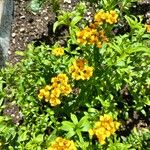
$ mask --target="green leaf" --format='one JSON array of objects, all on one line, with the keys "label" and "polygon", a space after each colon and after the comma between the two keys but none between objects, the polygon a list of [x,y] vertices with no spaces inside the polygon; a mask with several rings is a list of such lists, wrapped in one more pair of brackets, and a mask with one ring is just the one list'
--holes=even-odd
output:
[{"label": "green leaf", "polygon": [[39,134],[34,140],[37,142],[35,143],[42,143],[43,141],[43,137],[44,135],[43,134]]},{"label": "green leaf", "polygon": [[61,129],[65,131],[69,131],[74,129],[75,127],[75,125],[71,122],[67,121],[63,121],[62,124]]},{"label": "green leaf", "polygon": [[85,116],[81,118],[78,124],[79,128],[80,127],[84,126],[84,123],[88,121],[88,120],[87,116]]},{"label": "green leaf", "polygon": [[72,19],[71,24],[72,27],[76,25],[82,18],[81,16],[76,16]]},{"label": "green leaf", "polygon": [[144,101],[145,104],[149,106],[150,106],[150,100],[148,100]]},{"label": "green leaf", "polygon": [[78,120],[76,116],[77,115],[71,114],[71,119],[76,126],[78,124]]},{"label": "green leaf", "polygon": [[70,131],[66,134],[66,138],[70,138],[75,135],[75,131],[72,130]]},{"label": "green leaf", "polygon": [[16,54],[20,56],[24,56],[25,55],[23,51],[15,51],[15,55]]},{"label": "green leaf", "polygon": [[9,150],[13,150],[15,149],[11,146],[9,146],[8,148]]},{"label": "green leaf", "polygon": [[32,0],[29,5],[30,5],[30,7],[31,11],[35,12],[39,11],[42,4],[42,0]]},{"label": "green leaf", "polygon": [[78,130],[80,129],[76,130],[77,136],[78,134],[79,140],[80,142],[84,142],[82,135],[80,130]]},{"label": "green leaf", "polygon": [[19,134],[18,141],[19,142],[21,142],[27,140],[28,136],[27,138],[27,131],[24,131],[20,136]]},{"label": "green leaf", "polygon": [[0,122],[1,124],[4,120],[4,117],[2,116],[0,116]]},{"label": "green leaf", "polygon": [[53,25],[53,32],[55,33],[57,27],[64,24],[65,26],[65,22],[63,21],[56,21]]}]

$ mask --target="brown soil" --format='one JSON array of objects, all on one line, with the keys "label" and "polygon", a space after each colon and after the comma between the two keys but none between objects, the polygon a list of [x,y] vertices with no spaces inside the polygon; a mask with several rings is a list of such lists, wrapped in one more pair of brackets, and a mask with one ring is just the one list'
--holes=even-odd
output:
[{"label": "brown soil", "polygon": [[46,35],[48,32],[47,23],[48,25],[49,20],[51,20],[55,19],[55,16],[50,6],[48,5],[45,6],[35,15],[29,11],[27,7],[29,2],[30,1],[21,0],[17,0],[13,3],[15,4],[14,9],[14,19],[12,25],[12,30],[10,46],[9,53],[8,51],[9,56],[8,60],[11,62],[17,62],[19,58],[15,57],[15,51],[18,50],[23,50],[27,47],[25,46],[32,41],[41,37],[41,35]]},{"label": "brown soil", "polygon": [[[56,15],[52,6],[50,3],[45,3],[41,9],[40,10],[40,11],[35,14],[32,13],[28,7],[30,1],[28,0],[15,0],[14,3],[14,19],[12,23],[11,39],[10,44],[10,48],[8,52],[8,61],[12,63],[17,63],[15,62],[19,61],[19,57],[15,56],[15,51],[19,50],[24,51],[26,48],[27,44],[32,42],[33,41],[41,42],[45,42],[48,44],[53,44],[54,39],[54,35],[52,32],[53,23],[55,22],[56,16]],[[62,9],[68,10],[72,10],[78,1],[79,0],[72,0],[72,3],[65,3],[62,1],[59,6]],[[64,34],[61,29],[61,31],[59,31],[60,35],[56,35],[59,36],[57,37],[65,35]]]}]

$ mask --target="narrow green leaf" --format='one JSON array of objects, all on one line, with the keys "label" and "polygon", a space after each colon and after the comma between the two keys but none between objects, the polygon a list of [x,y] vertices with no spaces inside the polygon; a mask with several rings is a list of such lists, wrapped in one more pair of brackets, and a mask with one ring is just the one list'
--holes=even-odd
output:
[{"label": "narrow green leaf", "polygon": [[20,56],[24,56],[24,52],[22,51],[15,51],[15,54]]},{"label": "narrow green leaf", "polygon": [[75,135],[75,131],[72,130],[70,131],[66,134],[66,138],[70,138]]},{"label": "narrow green leaf", "polygon": [[71,114],[71,119],[76,126],[78,124],[78,120],[76,116],[77,115]]},{"label": "narrow green leaf", "polygon": [[71,22],[71,26],[75,26],[82,18],[81,16],[77,16],[73,18]]},{"label": "narrow green leaf", "polygon": [[63,121],[62,123],[61,130],[68,131],[72,130],[76,127],[75,126],[72,122],[67,121]]},{"label": "narrow green leaf", "polygon": [[63,21],[56,21],[53,26],[53,32],[55,33],[57,27],[66,23]]}]

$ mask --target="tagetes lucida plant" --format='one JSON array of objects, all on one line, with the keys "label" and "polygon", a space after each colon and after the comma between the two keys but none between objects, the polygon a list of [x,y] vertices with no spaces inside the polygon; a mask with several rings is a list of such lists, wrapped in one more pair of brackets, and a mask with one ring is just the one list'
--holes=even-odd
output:
[{"label": "tagetes lucida plant", "polygon": [[106,114],[103,115],[105,116],[100,116],[100,117],[99,121],[96,122],[94,126],[94,128],[89,130],[89,133],[91,137],[94,135],[96,136],[100,144],[105,144],[106,142],[105,140],[113,134],[114,134],[117,129],[119,128],[120,124],[119,122],[115,121],[113,121],[113,119],[110,115]]},{"label": "tagetes lucida plant", "polygon": [[94,18],[94,22],[98,25],[102,25],[104,23],[113,24],[117,23],[118,19],[118,15],[115,10],[112,10],[108,12],[109,11],[105,12],[103,11],[105,10],[100,10],[99,12],[95,14]]},{"label": "tagetes lucida plant", "polygon": [[84,80],[89,80],[90,78],[93,74],[93,72],[94,68],[89,66],[88,67],[88,63],[87,60],[83,59],[79,59],[81,58],[77,59],[72,63],[74,64],[69,67],[69,72],[70,72],[73,79],[76,80],[81,80],[79,79]]},{"label": "tagetes lucida plant", "polygon": [[61,95],[64,96],[62,95],[66,96],[71,93],[72,90],[70,84],[68,84],[68,78],[66,74],[60,74],[56,77],[54,77],[51,79],[51,83],[53,84],[49,85],[46,85],[44,89],[41,89],[39,95],[38,94],[39,99],[43,99],[44,98],[46,102],[48,102],[52,105],[50,106],[55,106],[60,104],[61,103],[60,98]]},{"label": "tagetes lucida plant", "polygon": [[104,12],[104,10],[100,10],[97,14],[95,14],[94,18],[94,22],[92,23],[88,26],[87,26],[82,30],[77,32],[76,34],[77,38],[77,42],[80,44],[85,45],[87,44],[92,45],[96,45],[97,48],[101,48],[103,43],[108,42],[108,40],[107,36],[106,36],[104,31],[100,25],[102,25],[104,23],[113,24],[117,23],[118,15],[116,12],[116,11]]},{"label": "tagetes lucida plant", "polygon": [[57,137],[55,141],[53,142],[52,142],[51,146],[46,150],[77,150],[77,149],[74,142],[72,140],[68,140],[61,137]]}]

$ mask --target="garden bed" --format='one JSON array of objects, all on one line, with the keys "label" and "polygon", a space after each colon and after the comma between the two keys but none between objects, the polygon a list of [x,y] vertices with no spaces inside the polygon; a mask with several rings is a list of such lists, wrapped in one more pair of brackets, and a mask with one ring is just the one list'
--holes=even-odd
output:
[{"label": "garden bed", "polygon": [[62,1],[56,5],[47,2],[43,3],[40,10],[33,10],[29,1],[20,0],[15,2],[14,17],[9,54],[9,63],[5,68],[1,70],[0,81],[0,124],[0,149],[21,150],[25,149],[42,150],[46,149],[51,150],[57,149],[84,150],[88,149],[93,150],[113,150],[117,149],[130,150],[142,149],[149,150],[150,144],[150,59],[150,40],[149,9],[150,5],[148,1],[136,2],[111,0],[111,4],[108,0],[99,2],[95,1],[86,1],[82,3],[78,1]]}]

